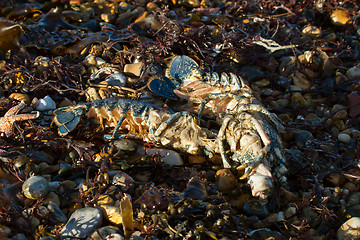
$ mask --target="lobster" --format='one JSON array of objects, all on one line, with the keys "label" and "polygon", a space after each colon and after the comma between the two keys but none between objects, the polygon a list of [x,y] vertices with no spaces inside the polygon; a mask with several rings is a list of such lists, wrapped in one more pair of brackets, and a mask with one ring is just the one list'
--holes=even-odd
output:
[{"label": "lobster", "polygon": [[[110,98],[97,100],[87,103],[81,103],[77,105],[65,107],[57,109],[53,112],[54,115],[53,122],[58,128],[58,134],[63,137],[74,130],[79,123],[82,116],[93,119],[95,124],[99,124],[101,129],[105,126],[110,127],[114,127],[113,133],[103,136],[107,140],[124,137],[139,138],[145,141],[153,141],[182,151],[194,155],[205,149],[214,149],[215,141],[215,135],[207,129],[199,126],[195,118],[187,112],[177,112],[173,113],[171,110],[143,101],[127,99],[118,99]],[[117,134],[118,130],[127,131],[122,134]]]},{"label": "lobster", "polygon": [[202,115],[215,116],[216,120],[220,127],[217,137],[218,146],[216,149],[221,156],[225,168],[230,168],[231,166],[227,156],[224,141],[229,145],[230,152],[233,153],[231,157],[234,164],[239,164],[238,169],[245,169],[245,173],[240,179],[244,179],[248,178],[254,196],[258,196],[262,199],[266,199],[270,193],[273,185],[272,172],[284,186],[286,183],[286,161],[282,149],[281,139],[278,133],[284,128],[276,115],[269,112],[254,95],[250,87],[245,83],[243,79],[232,73],[223,73],[221,74],[204,72],[194,60],[186,56],[175,56],[171,62],[167,71],[168,76],[178,82],[179,86],[173,91],[177,96],[187,101],[187,104],[180,109],[198,113],[198,121]]}]

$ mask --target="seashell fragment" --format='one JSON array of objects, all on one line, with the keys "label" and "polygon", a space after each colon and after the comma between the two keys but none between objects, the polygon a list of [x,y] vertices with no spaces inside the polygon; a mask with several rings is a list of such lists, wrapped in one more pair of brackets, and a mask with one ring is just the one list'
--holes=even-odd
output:
[{"label": "seashell fragment", "polygon": [[39,111],[52,110],[56,109],[56,104],[52,99],[51,97],[47,96],[43,98],[38,100],[38,101],[33,104],[33,107],[37,110]]}]

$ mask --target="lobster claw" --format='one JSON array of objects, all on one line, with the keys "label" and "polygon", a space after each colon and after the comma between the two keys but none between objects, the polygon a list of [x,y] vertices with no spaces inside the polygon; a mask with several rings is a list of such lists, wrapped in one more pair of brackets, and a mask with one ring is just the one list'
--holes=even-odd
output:
[{"label": "lobster claw", "polygon": [[194,60],[189,57],[185,56],[175,56],[170,63],[170,66],[168,70],[170,76],[177,80],[181,80],[189,76],[194,72],[192,71],[200,70],[199,66]]},{"label": "lobster claw", "polygon": [[68,134],[70,132],[75,129],[76,125],[77,126],[81,119],[81,115],[82,115],[84,111],[81,107],[63,107],[65,108],[60,108],[55,110],[53,113],[54,113],[54,117],[53,121],[58,127],[58,132],[60,136],[64,136]]},{"label": "lobster claw", "polygon": [[149,80],[147,85],[150,90],[154,93],[160,96],[171,99],[177,99],[177,95],[173,92],[176,88],[176,87],[175,83],[168,78],[164,76],[160,76],[156,75]]}]

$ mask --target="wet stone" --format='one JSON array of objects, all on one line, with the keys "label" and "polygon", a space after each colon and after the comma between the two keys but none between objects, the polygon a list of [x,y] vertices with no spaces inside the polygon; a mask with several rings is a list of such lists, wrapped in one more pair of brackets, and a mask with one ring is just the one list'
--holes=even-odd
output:
[{"label": "wet stone", "polygon": [[340,133],[338,136],[338,140],[343,143],[348,144],[351,140],[351,138],[348,134],[344,133]]},{"label": "wet stone", "polygon": [[[123,191],[127,191],[132,187],[134,186],[134,179],[129,175],[123,172],[117,171],[115,172],[117,172],[115,176],[113,177],[112,182],[113,185],[120,186],[121,190]],[[109,175],[111,174],[110,172]]]},{"label": "wet stone", "polygon": [[40,176],[32,176],[24,182],[22,186],[22,190],[24,194],[27,198],[34,199],[42,198],[46,196],[49,192],[50,190],[48,181],[44,178]]},{"label": "wet stone", "polygon": [[275,231],[271,231],[270,229],[266,228],[260,228],[262,229],[257,229],[250,232],[250,234],[251,238],[255,240],[272,239],[279,239],[281,238],[281,234],[279,232]]},{"label": "wet stone", "polygon": [[306,142],[314,139],[313,135],[308,131],[304,130],[300,130],[296,132],[295,137],[297,147],[302,148],[304,148],[306,146]]},{"label": "wet stone", "polygon": [[157,153],[161,156],[162,156],[161,160],[166,164],[173,166],[182,166],[184,163],[182,158],[180,154],[179,153],[172,150],[164,149],[149,149],[148,152],[149,156],[150,155]]},{"label": "wet stone", "polygon": [[216,172],[215,179],[219,191],[224,192],[231,190],[235,188],[237,183],[237,180],[233,173],[228,169],[221,169]]},{"label": "wet stone", "polygon": [[344,223],[341,226],[338,230],[337,233],[337,238],[338,240],[353,239],[360,239],[360,217],[352,217]]},{"label": "wet stone", "polygon": [[47,96],[45,97],[40,99],[36,102],[34,103],[33,107],[37,110],[39,111],[52,110],[56,109],[56,104],[52,99],[51,97]]},{"label": "wet stone", "polygon": [[101,210],[91,207],[86,207],[77,210],[71,215],[68,221],[61,231],[61,237],[64,238],[69,237],[84,238],[89,234],[90,234],[100,227],[102,223],[102,215]]},{"label": "wet stone", "polygon": [[318,28],[314,26],[309,26],[305,27],[302,31],[302,34],[305,36],[311,37],[311,38],[315,39],[319,37],[321,33],[321,30]]},{"label": "wet stone", "polygon": [[246,201],[243,208],[244,212],[247,216],[256,216],[260,218],[264,218],[268,216],[269,215],[269,211],[267,210],[266,206],[262,204],[259,200],[248,200],[250,201]]},{"label": "wet stone", "polygon": [[119,233],[119,228],[118,228],[114,226],[104,226],[106,227],[102,227],[96,231],[89,237],[86,239],[91,240],[103,240],[103,239],[111,234]]},{"label": "wet stone", "polygon": [[110,222],[118,225],[121,224],[122,224],[122,218],[120,208],[119,206],[101,205],[100,208],[103,212],[106,219]]}]

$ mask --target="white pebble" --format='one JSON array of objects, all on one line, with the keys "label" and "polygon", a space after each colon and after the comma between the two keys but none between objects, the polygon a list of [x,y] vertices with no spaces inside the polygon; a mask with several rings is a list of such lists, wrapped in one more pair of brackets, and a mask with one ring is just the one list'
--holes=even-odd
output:
[{"label": "white pebble", "polygon": [[344,133],[340,133],[338,136],[338,140],[341,142],[348,144],[350,142],[351,138],[348,134]]}]

